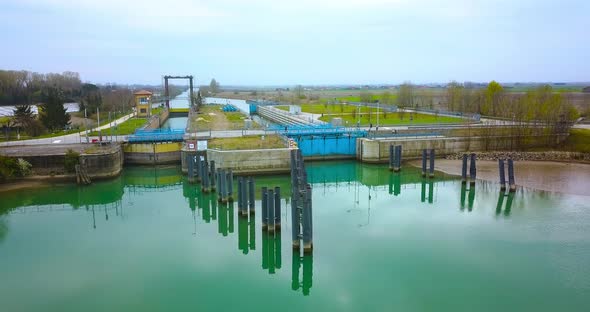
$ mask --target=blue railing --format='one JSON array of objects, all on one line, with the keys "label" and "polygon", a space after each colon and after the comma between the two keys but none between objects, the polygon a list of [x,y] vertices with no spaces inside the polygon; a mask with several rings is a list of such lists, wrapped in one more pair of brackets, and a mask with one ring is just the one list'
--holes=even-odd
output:
[{"label": "blue railing", "polygon": [[[374,135],[374,137],[379,138],[411,138],[430,137],[434,137],[443,136],[443,133],[439,132],[422,132],[420,133],[378,133]],[[373,134],[370,136],[373,137]]]},{"label": "blue railing", "polygon": [[131,142],[177,142],[182,141],[185,133],[184,129],[144,129],[140,130],[136,130],[134,134],[128,136],[128,141]]},{"label": "blue railing", "polygon": [[311,135],[347,135],[357,137],[363,137],[367,136],[367,131],[362,129],[355,128],[337,127],[333,126],[329,124],[319,124],[311,126],[297,125],[282,126],[276,125],[268,128],[269,131],[274,131],[279,134],[284,135],[288,137],[294,136]]}]

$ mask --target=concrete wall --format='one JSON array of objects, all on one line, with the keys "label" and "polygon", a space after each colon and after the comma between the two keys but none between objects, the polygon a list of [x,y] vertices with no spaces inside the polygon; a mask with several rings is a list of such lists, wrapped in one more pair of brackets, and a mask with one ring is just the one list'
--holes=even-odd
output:
[{"label": "concrete wall", "polygon": [[521,143],[517,147],[514,138],[504,136],[486,137],[485,138],[479,137],[436,137],[432,138],[394,139],[390,138],[382,139],[377,139],[359,138],[357,144],[357,159],[363,162],[376,163],[388,161],[389,145],[402,145],[402,159],[414,159],[421,158],[422,150],[434,148],[438,156],[455,153],[484,151],[489,150],[504,150],[528,147],[535,147],[547,145],[546,136],[532,137],[528,137],[526,143]]},{"label": "concrete wall", "polygon": [[[80,163],[86,165],[88,174],[91,179],[98,178],[106,178],[118,176],[123,168],[124,159],[122,150],[120,146],[114,146],[110,151],[101,151],[100,153],[92,154],[81,153],[79,157]],[[34,175],[49,175],[53,176],[58,175],[73,176],[73,174],[65,172],[64,162],[65,158],[64,153],[59,154],[26,156],[16,156],[29,162],[32,166],[32,171]]]},{"label": "concrete wall", "polygon": [[119,147],[118,149],[109,154],[86,154],[80,155],[80,163],[85,165],[87,169],[88,174],[91,179],[96,178],[107,178],[114,177],[118,176],[121,172],[123,168],[124,161],[123,150]]},{"label": "concrete wall", "polygon": [[239,150],[225,151],[207,149],[207,157],[209,161],[213,160],[218,168],[229,168],[233,169],[235,173],[250,174],[282,173],[290,171],[290,148],[282,148],[280,149]]},{"label": "concrete wall", "polygon": [[180,163],[181,155],[180,151],[182,147],[182,142],[165,142],[163,143],[128,143],[123,146],[124,156],[126,164],[159,164]]},{"label": "concrete wall", "polygon": [[143,129],[156,129],[158,128],[168,119],[169,115],[169,111],[165,109],[158,115],[152,116],[148,121],[147,126]]}]

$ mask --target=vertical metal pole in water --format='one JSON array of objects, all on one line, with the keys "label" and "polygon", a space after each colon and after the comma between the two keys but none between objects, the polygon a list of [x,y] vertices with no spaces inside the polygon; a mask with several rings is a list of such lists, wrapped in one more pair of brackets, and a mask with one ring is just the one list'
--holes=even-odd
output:
[{"label": "vertical metal pole in water", "polygon": [[187,155],[186,158],[187,167],[187,171],[188,179],[189,183],[194,183],[194,167],[193,156],[191,155]]},{"label": "vertical metal pole in water", "polygon": [[498,160],[499,168],[499,173],[500,185],[500,189],[501,191],[505,191],[506,190],[506,186],[505,173],[504,159],[500,159]]},{"label": "vertical metal pole in water", "polygon": [[471,153],[470,172],[470,185],[475,185],[476,177],[476,155],[475,153]]},{"label": "vertical metal pole in water", "polygon": [[512,159],[508,159],[508,168],[509,182],[510,192],[515,192],[516,190],[515,180],[514,173],[513,161]]},{"label": "vertical metal pole in water", "polygon": [[473,185],[469,188],[468,199],[468,211],[472,211],[474,202],[475,194],[475,185]]},{"label": "vertical metal pole in water", "polygon": [[200,155],[196,155],[196,167],[197,173],[196,178],[197,176],[197,182],[200,183],[202,179],[202,167],[201,162]]},{"label": "vertical metal pole in water", "polygon": [[394,167],[394,147],[393,145],[389,145],[389,170],[392,171],[393,171]]},{"label": "vertical metal pole in water", "polygon": [[467,187],[466,184],[462,184],[461,187],[461,193],[460,206],[460,210],[464,210],[465,206],[465,201],[467,189],[465,188]]},{"label": "vertical metal pole in water", "polygon": [[248,202],[249,206],[249,213],[252,215],[256,214],[255,213],[255,188],[254,179],[253,177],[249,177],[248,182],[248,188],[249,198]]},{"label": "vertical metal pole in water", "polygon": [[496,215],[499,215],[501,213],[503,202],[505,195],[503,192],[500,192],[498,198],[496,209]]},{"label": "vertical metal pole in water", "polygon": [[226,203],[227,201],[227,180],[226,173],[224,169],[221,169],[220,172],[220,177],[221,195],[222,195],[221,200],[222,203]]},{"label": "vertical metal pole in water", "polygon": [[242,209],[243,204],[242,199],[243,178],[244,177],[239,176],[238,179],[238,201],[237,206],[238,204],[238,211],[241,216],[243,207]]},{"label": "vertical metal pole in water", "polygon": [[278,231],[275,235],[274,241],[275,247],[275,261],[274,261],[276,269],[280,269],[282,264],[281,253],[281,233],[279,232]]},{"label": "vertical metal pole in water", "polygon": [[291,200],[291,208],[292,230],[292,245],[293,249],[295,249],[299,250],[300,246],[300,232],[301,234],[300,221],[301,223],[299,209],[297,206],[297,202],[299,202],[295,200],[296,196],[298,196],[298,193],[295,193]]},{"label": "vertical metal pole in water", "polygon": [[425,202],[426,198],[426,184],[425,180],[422,180],[421,183],[421,202]]},{"label": "vertical metal pole in water", "polygon": [[210,181],[211,191],[214,192],[217,190],[217,187],[216,180],[217,182],[216,175],[215,161],[211,159],[210,163],[210,168],[209,173],[210,171],[210,176],[211,180]]},{"label": "vertical metal pole in water", "polygon": [[202,190],[204,193],[208,193],[210,188],[209,181],[208,165],[206,161],[203,161],[201,162],[202,166],[201,172],[202,176]]},{"label": "vertical metal pole in water", "polygon": [[433,202],[434,184],[432,180],[430,180],[428,184],[429,189],[428,194],[428,202],[432,204]]},{"label": "vertical metal pole in water", "polygon": [[430,160],[429,158],[430,164],[429,173],[429,177],[432,178],[434,177],[435,157],[435,151],[436,150],[432,149],[430,151]]},{"label": "vertical metal pole in water", "polygon": [[268,194],[267,187],[262,187],[261,192],[261,203],[262,217],[261,215],[262,223],[262,231],[266,231],[268,227],[267,218],[268,220],[267,199]]},{"label": "vertical metal pole in water", "polygon": [[422,154],[422,177],[424,177],[426,176],[427,168],[427,150],[425,149],[423,149]]},{"label": "vertical metal pole in water", "polygon": [[233,195],[233,173],[232,169],[228,169],[228,189],[227,187],[228,193],[228,199],[229,201],[233,201],[234,200]]},{"label": "vertical metal pole in water", "polygon": [[306,189],[305,194],[306,198],[304,202],[303,221],[303,247],[304,253],[308,253],[312,252],[313,248],[312,210],[312,192],[310,184],[307,184],[305,188]]},{"label": "vertical metal pole in water", "polygon": [[462,184],[465,184],[467,181],[467,168],[468,156],[467,154],[463,154],[462,161]]},{"label": "vertical metal pole in water", "polygon": [[220,201],[221,203],[223,194],[222,196],[221,179],[222,181],[221,174],[221,168],[217,168],[215,173],[216,175],[216,185],[218,200],[219,203]]},{"label": "vertical metal pole in water", "polygon": [[281,198],[280,187],[275,187],[274,190],[275,199],[274,200],[274,206],[275,226],[275,230],[280,232],[281,228]]},{"label": "vertical metal pole in water", "polygon": [[248,179],[245,177],[243,177],[242,180],[241,201],[242,199],[242,216],[248,217]]},{"label": "vertical metal pole in water", "polygon": [[275,211],[274,204],[275,200],[274,191],[272,188],[268,190],[267,197],[267,214],[268,212],[267,218],[268,232],[270,233],[274,233],[275,229]]},{"label": "vertical metal pole in water", "polygon": [[397,145],[396,147],[395,145],[395,163],[394,170],[395,172],[399,172],[401,169],[402,147],[401,145]]}]

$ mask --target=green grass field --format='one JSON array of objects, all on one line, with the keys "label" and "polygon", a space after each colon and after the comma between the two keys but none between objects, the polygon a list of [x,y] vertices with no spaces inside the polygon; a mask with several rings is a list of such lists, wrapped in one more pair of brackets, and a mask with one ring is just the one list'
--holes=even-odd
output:
[{"label": "green grass field", "polygon": [[[191,131],[216,130],[229,130],[236,129],[234,130],[244,129],[246,116],[240,112],[223,112],[220,105],[205,105],[199,109],[199,114],[194,116],[190,123]],[[252,129],[256,129],[261,127],[256,123],[252,123]]]},{"label": "green grass field", "polygon": [[[451,123],[459,123],[463,121],[461,118],[442,116],[438,116],[426,114],[419,114],[421,113],[414,114],[413,120],[410,120],[410,114],[406,112],[403,119],[401,119],[399,113],[388,113],[386,114],[380,113],[379,120],[379,125],[382,126],[407,125]],[[321,121],[330,122],[333,117],[341,117],[345,126],[355,126],[360,117],[350,114],[345,115],[327,115],[319,118]],[[367,126],[372,123],[374,127],[377,123],[377,116],[374,112],[369,120],[369,114],[362,114],[360,121],[360,126]]]},{"label": "green grass field", "polygon": [[560,149],[568,151],[573,151],[577,152],[590,153],[590,129],[572,129],[568,138],[560,145]]},{"label": "green grass field", "polygon": [[[349,113],[358,112],[358,107],[353,105],[343,104],[302,104],[301,107],[302,112],[317,114],[332,114]],[[361,105],[360,110],[361,113],[368,113],[372,108],[372,111],[376,111],[378,109],[362,106]],[[289,110],[289,107],[285,105],[275,106],[276,108],[287,111]]]},{"label": "green grass field", "polygon": [[248,136],[236,138],[216,138],[209,140],[208,144],[208,148],[214,149],[227,150],[236,150],[255,149],[278,148],[286,147],[286,143],[279,136],[275,135],[269,135],[262,138],[264,136]]},{"label": "green grass field", "polygon": [[[113,135],[117,134],[118,135],[126,135],[134,133],[135,130],[145,124],[148,118],[132,118],[122,123],[117,125],[115,130],[113,127],[112,131]],[[108,129],[106,129],[101,131],[103,135],[110,134],[112,130]],[[99,131],[93,131],[88,135],[93,136],[97,136]]]}]

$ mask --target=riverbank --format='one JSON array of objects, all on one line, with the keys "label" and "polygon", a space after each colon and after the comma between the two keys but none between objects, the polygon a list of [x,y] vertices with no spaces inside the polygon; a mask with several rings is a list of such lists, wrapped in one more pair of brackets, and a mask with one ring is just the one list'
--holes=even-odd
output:
[{"label": "riverbank", "polygon": [[[522,161],[515,161],[515,180],[517,185],[539,190],[563,193],[577,195],[590,196],[590,164],[552,161],[540,161],[524,160]],[[477,173],[477,178],[483,180],[494,182],[499,182],[498,164],[497,160],[481,160],[478,152]],[[461,175],[461,170],[462,164],[461,160],[449,159],[437,159],[435,165],[435,170],[454,175]],[[412,166],[421,167],[421,160],[409,161]],[[487,157],[493,157],[488,154]]]},{"label": "riverbank", "polygon": [[[510,158],[516,161],[540,161],[569,162],[590,163],[590,153],[561,151],[550,151],[528,152],[492,151],[494,152],[477,152],[477,160],[483,160],[496,161],[499,159],[506,159]],[[450,160],[461,160],[464,153],[454,153],[445,156],[445,159]]]},{"label": "riverbank", "polygon": [[30,176],[28,177],[11,179],[3,183],[0,183],[0,194],[7,192],[25,189],[32,188],[36,189],[49,187],[53,186],[57,183],[67,183],[73,181],[75,182],[75,177],[68,177],[60,176],[56,177],[44,176]]}]

